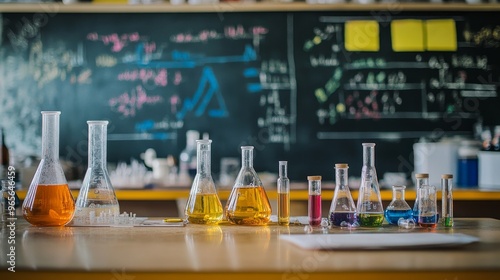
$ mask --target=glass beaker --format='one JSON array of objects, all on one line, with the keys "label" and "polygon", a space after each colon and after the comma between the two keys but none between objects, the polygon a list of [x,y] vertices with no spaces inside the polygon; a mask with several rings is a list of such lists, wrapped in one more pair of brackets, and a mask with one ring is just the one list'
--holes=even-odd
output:
[{"label": "glass beaker", "polygon": [[419,210],[418,223],[420,227],[427,228],[436,228],[438,219],[437,215],[436,190],[434,186],[426,185],[422,185],[418,191],[418,204]]},{"label": "glass beaker", "polygon": [[22,210],[24,218],[33,225],[38,226],[62,226],[70,222],[73,217],[75,210],[75,203],[69,188],[62,168],[59,161],[59,125],[60,111],[42,111],[42,158],[31,183],[23,203]]},{"label": "glass beaker", "polygon": [[197,148],[197,172],[192,185],[189,198],[186,205],[185,214],[188,221],[194,224],[216,224],[223,218],[223,209],[216,190],[214,181],[211,172],[211,144],[212,140],[196,140]]},{"label": "glass beaker", "polygon": [[266,193],[261,181],[253,167],[253,146],[242,146],[242,166],[234,184],[225,208],[225,214],[227,219],[233,224],[246,225],[265,225],[269,222],[272,210]]},{"label": "glass beaker", "polygon": [[416,183],[415,186],[416,193],[416,197],[413,209],[413,218],[416,223],[418,222],[419,211],[418,208],[418,190],[419,190],[421,186],[430,184],[429,183],[429,174],[425,173],[419,173],[415,174]]},{"label": "glass beaker", "polygon": [[411,208],[405,200],[405,192],[406,186],[392,186],[393,192],[392,200],[385,210],[385,218],[389,224],[398,225],[399,219],[413,219],[413,212]]},{"label": "glass beaker", "polygon": [[322,218],[321,193],[321,182],[322,176],[307,176],[308,182],[308,209],[309,225],[313,227],[320,226]]},{"label": "glass beaker", "polygon": [[107,152],[107,129],[108,121],[87,121],[88,127],[88,166],[76,203],[76,209],[75,216],[73,220],[73,224],[89,224],[91,215],[95,217],[105,216],[109,217],[118,216],[120,213],[119,204],[109,177],[106,158]]},{"label": "glass beaker", "polygon": [[356,209],[353,199],[348,186],[348,164],[335,164],[335,182],[336,184],[334,194],[331,205],[329,215],[331,224],[337,226],[351,226],[357,222],[357,218]]},{"label": "glass beaker", "polygon": [[277,185],[278,201],[277,200],[278,208],[278,225],[289,225],[290,217],[290,181],[287,176],[287,161],[279,161],[279,177],[277,181]]},{"label": "glass beaker", "polygon": [[358,221],[360,226],[373,227],[378,227],[382,225],[384,218],[384,212],[381,200],[380,192],[375,165],[375,143],[363,143],[363,164],[361,178],[361,183],[358,198],[357,207]]}]

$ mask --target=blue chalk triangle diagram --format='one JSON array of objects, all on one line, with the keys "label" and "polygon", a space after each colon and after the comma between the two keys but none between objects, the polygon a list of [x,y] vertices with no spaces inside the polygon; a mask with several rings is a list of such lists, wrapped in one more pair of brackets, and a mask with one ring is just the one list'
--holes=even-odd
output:
[{"label": "blue chalk triangle diagram", "polygon": [[229,114],[226,107],[223,96],[222,96],[218,82],[211,68],[209,67],[204,67],[202,71],[202,75],[197,89],[193,97],[185,99],[182,109],[176,115],[177,119],[183,120],[188,112],[194,111],[194,115],[198,117],[202,116],[205,112],[210,101],[215,97],[219,107],[218,109],[209,109],[207,114],[211,117],[218,118],[227,117]]}]

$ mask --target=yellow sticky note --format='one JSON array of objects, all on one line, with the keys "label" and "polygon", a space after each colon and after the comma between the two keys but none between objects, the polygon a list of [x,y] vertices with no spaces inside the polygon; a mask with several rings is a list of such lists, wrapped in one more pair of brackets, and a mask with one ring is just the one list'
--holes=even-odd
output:
[{"label": "yellow sticky note", "polygon": [[345,46],[346,50],[351,51],[379,51],[380,46],[379,31],[379,25],[377,21],[364,21],[347,21],[345,24]]},{"label": "yellow sticky note", "polygon": [[424,51],[424,43],[423,20],[417,20],[409,19],[407,20],[393,20],[391,23],[391,31],[392,47],[395,52],[420,51]]},{"label": "yellow sticky note", "polygon": [[429,51],[457,51],[457,40],[455,20],[451,19],[439,19],[437,20],[428,20],[425,22],[426,42],[426,49]]}]

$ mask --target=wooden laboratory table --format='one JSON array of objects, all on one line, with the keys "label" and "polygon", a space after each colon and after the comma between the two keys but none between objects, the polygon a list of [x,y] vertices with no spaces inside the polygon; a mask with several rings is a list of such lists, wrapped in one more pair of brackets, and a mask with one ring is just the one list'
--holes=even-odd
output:
[{"label": "wooden laboratory table", "polygon": [[[224,224],[216,226],[188,225],[184,227],[63,227],[41,228],[31,226],[20,217],[16,226],[16,273],[7,272],[6,255],[8,230],[4,226],[1,232],[0,279],[90,279],[94,280],[149,279],[230,279],[336,279],[347,277],[378,279],[500,279],[500,220],[482,218],[478,219],[456,219],[456,226],[452,229],[436,228],[434,232],[450,234],[462,233],[478,237],[480,242],[456,248],[369,251],[365,250],[327,251],[305,250],[279,239],[280,235],[303,233],[303,226],[282,227],[275,225],[251,227]],[[377,229],[356,229],[351,234],[400,232],[397,227],[385,225]],[[349,231],[335,228],[329,234],[349,233]],[[428,232],[428,229],[416,229],[411,232]]]}]

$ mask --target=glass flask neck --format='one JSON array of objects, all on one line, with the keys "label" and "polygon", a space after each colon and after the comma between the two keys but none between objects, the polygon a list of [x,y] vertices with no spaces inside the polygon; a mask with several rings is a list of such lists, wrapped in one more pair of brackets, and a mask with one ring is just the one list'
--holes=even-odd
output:
[{"label": "glass flask neck", "polygon": [[42,159],[49,160],[53,160],[57,161],[59,158],[59,129],[60,111],[42,111]]},{"label": "glass flask neck", "polygon": [[106,168],[107,140],[107,129],[108,121],[87,121],[89,128],[89,156],[88,154],[89,167],[96,168]]},{"label": "glass flask neck", "polygon": [[373,143],[363,143],[363,166],[369,166],[374,167],[375,165],[375,159],[374,161],[375,155],[375,148],[374,150],[375,144]]},{"label": "glass flask neck", "polygon": [[282,178],[287,178],[287,161],[279,161],[279,177]]},{"label": "glass flask neck", "polygon": [[348,167],[342,168],[338,168],[337,166],[336,171],[336,177],[335,175],[336,181],[336,186],[339,188],[344,188],[348,183]]},{"label": "glass flask neck", "polygon": [[242,167],[244,168],[249,167],[253,167],[253,151],[254,147],[252,146],[243,146],[242,148],[241,146],[242,152]]},{"label": "glass flask neck", "polygon": [[405,200],[405,186],[393,186],[393,201],[398,200]]},{"label": "glass flask neck", "polygon": [[321,193],[321,176],[308,176],[308,185],[309,195],[320,195]]},{"label": "glass flask neck", "polygon": [[428,182],[428,178],[417,178],[416,181],[416,189],[418,190],[421,186],[430,184]]},{"label": "glass flask neck", "polygon": [[211,144],[212,140],[196,140],[197,146],[197,174],[199,174],[203,176],[211,176]]}]

